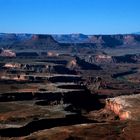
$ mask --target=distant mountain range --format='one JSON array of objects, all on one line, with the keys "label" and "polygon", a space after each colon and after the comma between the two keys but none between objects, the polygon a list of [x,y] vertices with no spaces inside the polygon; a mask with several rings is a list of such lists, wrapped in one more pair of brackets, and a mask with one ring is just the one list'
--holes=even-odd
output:
[{"label": "distant mountain range", "polygon": [[118,45],[129,43],[135,41],[139,41],[139,36],[136,35],[139,34],[139,33],[135,34],[127,34],[121,35],[123,34],[113,35],[89,35],[79,34],[75,34],[59,35],[53,35],[54,39],[61,43],[86,43],[101,44],[112,44],[112,42],[116,43]]},{"label": "distant mountain range", "polygon": [[88,35],[80,34],[65,34],[63,35],[53,35],[54,39],[61,43],[84,43],[88,41],[89,37]]},{"label": "distant mountain range", "polygon": [[0,48],[5,48],[24,49],[28,48],[35,49],[55,48],[55,49],[67,47],[70,48],[70,46],[79,47],[87,47],[102,48],[107,47],[111,48],[120,47],[129,47],[140,46],[140,35],[139,33],[131,34],[127,34],[121,35],[123,34],[113,35],[92,35],[76,34],[58,35],[50,35],[32,34],[7,34],[1,33],[0,36]]},{"label": "distant mountain range", "polygon": [[54,38],[50,35],[43,35],[27,34],[0,34],[0,48],[18,49],[45,49],[51,47],[55,48],[56,47],[57,47],[59,43],[53,39]]},{"label": "distant mountain range", "polygon": [[53,35],[53,38],[60,43],[71,43],[83,46],[86,45],[92,47],[90,46],[97,48],[103,48],[107,47],[111,48],[120,47],[136,47],[140,46],[140,34],[126,34],[110,35],[92,35],[76,34],[69,34],[67,35]]}]

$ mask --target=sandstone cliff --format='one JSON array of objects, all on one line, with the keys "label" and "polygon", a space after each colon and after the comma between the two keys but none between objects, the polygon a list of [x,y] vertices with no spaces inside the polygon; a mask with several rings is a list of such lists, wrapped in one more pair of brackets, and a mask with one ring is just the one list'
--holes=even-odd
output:
[{"label": "sandstone cliff", "polygon": [[140,118],[140,94],[136,94],[138,95],[122,96],[121,96],[114,98],[110,98],[106,100],[106,108],[113,111],[114,112],[118,115],[121,120],[128,120],[126,119],[133,120],[139,120]]}]

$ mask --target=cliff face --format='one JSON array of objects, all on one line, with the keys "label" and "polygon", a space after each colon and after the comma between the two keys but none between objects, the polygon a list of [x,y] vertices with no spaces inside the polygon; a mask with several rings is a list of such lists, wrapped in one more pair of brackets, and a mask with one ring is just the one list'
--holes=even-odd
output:
[{"label": "cliff face", "polygon": [[75,34],[70,34],[68,35],[53,35],[54,39],[61,43],[88,43],[93,44],[97,47],[108,47],[113,48],[119,46],[121,46],[126,47],[130,45],[132,46],[136,46],[140,44],[140,35],[132,34],[116,35],[91,35]]},{"label": "cliff face", "polygon": [[126,119],[133,120],[139,120],[140,118],[140,101],[139,103],[140,99],[140,94],[136,95],[126,96],[120,96],[115,98],[111,98],[106,100],[106,108],[113,111],[114,113],[118,115],[121,120],[128,120]]},{"label": "cliff face", "polygon": [[90,55],[91,54],[83,56],[82,55],[82,59],[83,59],[87,62],[92,64],[93,63],[101,64],[105,64],[109,63],[107,64],[114,63],[140,63],[140,54],[131,54],[119,56],[112,56],[105,54],[96,54]]},{"label": "cliff face", "polygon": [[55,41],[51,35],[47,35],[33,34],[0,34],[0,48],[7,48],[20,50],[29,49],[41,49],[54,48],[59,46],[57,41]]},{"label": "cliff face", "polygon": [[98,54],[100,55],[96,54],[98,55],[90,55],[84,56],[84,58],[83,59],[87,62],[92,64],[93,63],[101,64],[106,63],[113,63],[114,61],[112,56],[107,55],[103,54]]},{"label": "cliff face", "polygon": [[106,108],[113,111],[116,115],[118,115],[121,120],[124,120],[131,119],[131,113],[129,111],[125,110],[124,111],[124,106],[123,105],[118,103],[114,100],[109,99],[107,100],[106,101]]}]

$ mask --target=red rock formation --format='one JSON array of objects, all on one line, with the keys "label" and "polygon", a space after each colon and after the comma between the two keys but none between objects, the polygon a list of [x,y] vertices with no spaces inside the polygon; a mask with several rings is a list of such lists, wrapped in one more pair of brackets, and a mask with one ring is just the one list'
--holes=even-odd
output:
[{"label": "red rock formation", "polygon": [[139,120],[140,118],[140,114],[139,110],[140,111],[139,107],[140,103],[140,94],[136,94],[138,95],[122,96],[120,96],[115,98],[111,98],[106,100],[106,108],[113,111],[113,112],[119,116],[121,120],[128,120],[126,119],[133,120]]}]

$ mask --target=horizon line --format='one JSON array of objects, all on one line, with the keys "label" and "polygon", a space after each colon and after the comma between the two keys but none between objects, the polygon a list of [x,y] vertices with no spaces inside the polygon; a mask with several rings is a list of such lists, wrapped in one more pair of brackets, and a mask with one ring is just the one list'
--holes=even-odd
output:
[{"label": "horizon line", "polygon": [[90,35],[88,36],[93,35],[128,35],[131,34],[129,35],[134,34],[140,34],[140,32],[126,33],[100,33],[96,34],[98,33],[93,34],[79,33],[34,33],[20,32],[0,32],[0,34],[22,34],[35,35],[79,35],[77,34],[81,35],[79,34],[84,35]]}]

